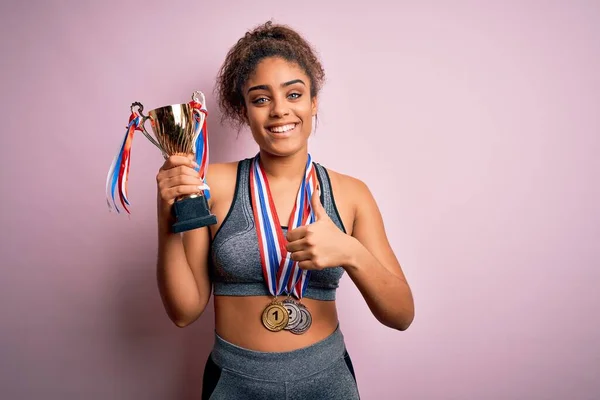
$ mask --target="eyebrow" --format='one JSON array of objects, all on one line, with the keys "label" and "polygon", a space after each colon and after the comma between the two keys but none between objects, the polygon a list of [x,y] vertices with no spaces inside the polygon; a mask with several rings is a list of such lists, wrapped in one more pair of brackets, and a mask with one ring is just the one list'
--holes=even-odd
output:
[{"label": "eyebrow", "polygon": [[[300,79],[295,79],[281,84],[281,87],[286,87],[296,83],[300,83],[305,86],[306,86],[304,82]],[[269,90],[269,86],[267,85],[257,85],[248,89],[248,93],[255,90]]]}]

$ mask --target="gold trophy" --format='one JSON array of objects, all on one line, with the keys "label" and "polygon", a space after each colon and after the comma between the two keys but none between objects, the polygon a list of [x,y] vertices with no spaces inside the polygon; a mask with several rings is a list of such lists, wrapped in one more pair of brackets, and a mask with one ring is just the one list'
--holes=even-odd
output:
[{"label": "gold trophy", "polygon": [[[115,198],[117,188],[123,208],[129,213],[127,206],[129,202],[127,198],[127,181],[129,166],[129,157],[134,131],[138,130],[142,132],[147,139],[160,150],[165,159],[173,155],[185,155],[194,154],[198,165],[198,171],[203,183],[198,193],[181,197],[175,200],[172,211],[175,219],[172,229],[173,233],[178,233],[210,225],[217,224],[216,216],[211,214],[207,202],[210,190],[206,184],[205,177],[208,164],[208,143],[206,117],[207,113],[204,93],[195,90],[189,103],[169,105],[154,109],[149,111],[147,116],[143,114],[143,105],[139,102],[134,102],[131,106],[131,115],[126,136],[119,153],[115,158],[107,179],[107,199],[110,209],[114,208],[119,212]],[[154,137],[147,132],[144,123],[149,119]]]}]

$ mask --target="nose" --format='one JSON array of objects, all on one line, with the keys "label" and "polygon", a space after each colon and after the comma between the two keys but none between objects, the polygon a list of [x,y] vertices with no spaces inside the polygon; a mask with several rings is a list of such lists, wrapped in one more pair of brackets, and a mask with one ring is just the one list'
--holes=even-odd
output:
[{"label": "nose", "polygon": [[289,108],[287,103],[284,99],[274,98],[271,103],[270,117],[273,118],[280,118],[289,115]]}]

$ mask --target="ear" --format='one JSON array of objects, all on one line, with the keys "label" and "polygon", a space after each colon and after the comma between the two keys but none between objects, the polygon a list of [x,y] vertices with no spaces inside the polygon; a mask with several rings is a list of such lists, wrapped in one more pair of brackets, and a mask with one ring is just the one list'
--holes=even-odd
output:
[{"label": "ear", "polygon": [[318,100],[317,96],[313,96],[311,100],[311,113],[313,117],[317,114],[318,104]]}]

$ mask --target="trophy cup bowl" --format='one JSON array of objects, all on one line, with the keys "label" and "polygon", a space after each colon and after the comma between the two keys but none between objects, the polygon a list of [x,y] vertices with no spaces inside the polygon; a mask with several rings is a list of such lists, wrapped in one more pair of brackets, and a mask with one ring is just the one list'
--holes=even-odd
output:
[{"label": "trophy cup bowl", "polygon": [[[131,105],[132,113],[137,106],[137,113],[141,116],[140,129],[146,138],[160,150],[165,159],[173,155],[183,155],[196,154],[198,147],[198,139],[203,140],[200,157],[203,161],[200,167],[200,174],[203,179],[208,157],[208,145],[206,127],[206,118],[205,99],[202,92],[196,91],[192,96],[192,102],[183,104],[173,104],[150,110],[146,117],[143,113],[143,106],[140,102],[136,102]],[[179,197],[175,200],[172,210],[175,221],[172,226],[172,232],[178,233],[215,224],[217,221],[216,216],[210,213],[208,202],[203,190],[199,189],[198,193]],[[154,137],[145,129],[145,122],[149,119]]]}]

